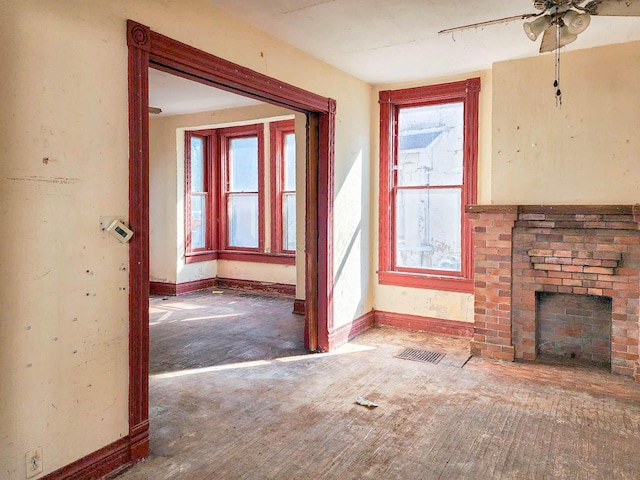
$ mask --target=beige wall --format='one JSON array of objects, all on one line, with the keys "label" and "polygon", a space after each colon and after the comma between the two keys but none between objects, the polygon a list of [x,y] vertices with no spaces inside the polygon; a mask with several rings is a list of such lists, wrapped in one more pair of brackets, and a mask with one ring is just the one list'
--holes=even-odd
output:
[{"label": "beige wall", "polygon": [[494,64],[492,203],[499,204],[634,204],[640,201],[640,135],[640,41],[624,44],[568,52],[561,55],[561,89],[563,93],[563,106],[556,109],[554,97],[554,55],[546,55]]},{"label": "beige wall", "polygon": [[[378,228],[379,174],[379,108],[378,99],[380,91],[443,83],[463,80],[480,76],[481,82],[479,117],[478,171],[479,179],[478,194],[480,203],[489,203],[491,198],[491,131],[492,71],[483,71],[468,74],[407,83],[376,86],[371,95],[372,113],[372,158],[373,172],[371,176],[372,206],[371,234],[374,239],[374,248],[372,276],[376,276],[378,265],[378,258],[377,254],[379,242]],[[374,277],[375,284],[374,295],[374,306],[376,310],[392,312],[450,320],[473,322],[473,295],[469,294],[384,285],[380,285]]]},{"label": "beige wall", "polygon": [[[303,54],[211,6],[208,1],[113,0],[108,2],[77,0],[0,0],[0,46],[4,77],[0,83],[0,210],[2,217],[0,264],[2,318],[0,324],[0,479],[24,479],[24,452],[42,445],[46,474],[127,434],[128,249],[100,231],[99,216],[126,214],[128,205],[127,57],[124,20],[132,18],[163,34],[287,82],[337,100],[334,233],[335,247],[335,326],[345,324],[374,307],[383,310],[469,321],[471,295],[376,286],[377,239],[378,113],[376,89]],[[497,64],[492,72],[481,72],[480,197],[481,203],[636,203],[638,196],[638,117],[640,64],[637,43],[563,54],[564,107],[555,109],[551,85],[553,67],[551,55]],[[468,76],[417,82],[413,85],[451,81]],[[167,191],[177,188],[178,180],[163,184]]]},{"label": "beige wall", "polygon": [[[247,262],[239,262],[234,267],[233,262],[224,262],[227,266],[223,271],[217,261],[211,261],[185,264],[184,245],[184,131],[196,128],[221,128],[232,125],[262,123],[266,125],[264,151],[265,175],[263,188],[266,194],[265,201],[267,212],[270,204],[269,192],[270,150],[268,122],[294,117],[294,112],[268,104],[183,115],[150,117],[150,279],[154,281],[180,283],[218,276],[228,278],[271,282],[296,285],[296,267],[291,265],[269,265]],[[304,171],[305,139],[306,132],[303,127],[297,134],[297,144],[301,145],[300,166]],[[267,220],[265,236],[269,244],[270,240],[269,223]],[[304,236],[298,249],[304,251]],[[302,174],[301,181],[303,187],[305,178]]]},{"label": "beige wall", "polygon": [[336,201],[343,206],[348,193],[355,209],[365,213],[360,221],[336,216],[334,233],[340,243],[335,261],[342,269],[336,273],[335,312],[338,325],[373,306],[369,272],[354,269],[370,265],[368,201],[369,197],[369,86],[278,41],[211,6],[208,1],[113,0],[108,2],[77,0],[0,0],[0,47],[3,77],[0,87],[1,176],[0,187],[2,220],[0,261],[2,318],[0,322],[0,479],[25,479],[24,452],[42,445],[46,474],[128,434],[128,355],[128,248],[100,232],[99,216],[128,213],[128,155],[126,18],[134,19],[163,34],[284,81],[337,100],[336,149]]},{"label": "beige wall", "polygon": [[[453,77],[425,80],[408,84],[377,86],[372,95],[372,143],[374,174],[371,178],[374,204],[378,202],[377,186],[378,144],[378,92],[382,90],[434,84],[481,76],[479,151],[479,204],[635,204],[640,197],[640,140],[637,133],[640,128],[640,91],[636,88],[640,81],[640,42],[629,43],[562,53],[561,61],[563,101],[561,109],[556,107],[553,87],[554,73],[554,55],[548,55],[497,63],[491,71]],[[473,318],[473,295],[379,285],[375,283],[375,309],[439,318],[471,322]],[[371,224],[376,247],[378,243],[378,213],[376,209]],[[376,271],[377,256],[373,257]]]}]

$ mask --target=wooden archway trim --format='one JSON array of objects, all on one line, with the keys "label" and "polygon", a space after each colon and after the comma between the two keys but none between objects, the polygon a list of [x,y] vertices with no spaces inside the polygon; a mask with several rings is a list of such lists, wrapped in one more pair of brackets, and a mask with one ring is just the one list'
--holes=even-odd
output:
[{"label": "wooden archway trim", "polygon": [[148,69],[150,65],[213,86],[306,113],[308,119],[306,177],[306,292],[305,344],[309,349],[326,351],[329,347],[328,333],[333,323],[332,293],[333,265],[332,226],[334,145],[336,104],[335,100],[312,93],[220,58],[164,36],[137,22],[128,19],[127,34],[129,77],[129,131],[130,137],[129,222],[135,234],[130,244],[129,345],[129,462],[133,463],[147,456],[149,443],[148,396],[149,327],[148,322],[149,250],[149,172]]}]

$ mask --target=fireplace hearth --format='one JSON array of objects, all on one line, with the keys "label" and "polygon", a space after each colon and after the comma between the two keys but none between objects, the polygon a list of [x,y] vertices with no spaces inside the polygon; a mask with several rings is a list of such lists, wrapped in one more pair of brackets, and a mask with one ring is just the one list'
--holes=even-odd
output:
[{"label": "fireplace hearth", "polygon": [[[473,354],[511,361],[515,359],[535,360],[539,353],[573,357],[611,365],[611,372],[635,377],[640,382],[638,347],[640,316],[640,206],[476,206],[467,207],[474,229],[474,293],[475,297]],[[545,305],[554,293],[558,295],[560,303],[574,302],[564,306],[564,317],[559,314],[560,307]],[[553,323],[549,323],[549,312],[542,312],[547,318],[540,318],[540,309],[553,310]]]}]

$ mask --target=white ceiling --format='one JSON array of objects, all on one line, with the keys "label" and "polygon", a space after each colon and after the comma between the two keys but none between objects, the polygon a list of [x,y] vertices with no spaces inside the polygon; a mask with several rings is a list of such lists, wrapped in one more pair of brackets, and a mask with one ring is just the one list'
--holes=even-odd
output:
[{"label": "white ceiling", "polygon": [[149,106],[163,109],[161,116],[208,111],[261,104],[262,102],[235,94],[154,69],[149,68]]},{"label": "white ceiling", "polygon": [[[521,20],[439,36],[438,30],[527,13],[536,13],[529,0],[256,0],[209,0],[214,4],[241,18],[277,38],[369,83],[378,84],[423,79],[490,68],[492,62],[538,55],[539,42],[531,42],[524,34]],[[600,45],[640,40],[640,18],[606,17],[593,17],[591,24],[568,49],[581,49]]]}]

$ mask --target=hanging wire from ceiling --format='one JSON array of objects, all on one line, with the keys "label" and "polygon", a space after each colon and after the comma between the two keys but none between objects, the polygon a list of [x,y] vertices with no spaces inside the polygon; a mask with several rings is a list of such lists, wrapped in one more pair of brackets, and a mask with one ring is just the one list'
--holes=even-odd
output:
[{"label": "hanging wire from ceiling", "polygon": [[562,107],[562,94],[560,86],[560,77],[561,69],[560,71],[561,63],[560,65],[561,57],[560,45],[561,25],[561,21],[556,22],[556,38],[555,61],[555,79],[553,85],[555,89],[555,93],[556,107]]}]

